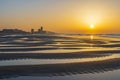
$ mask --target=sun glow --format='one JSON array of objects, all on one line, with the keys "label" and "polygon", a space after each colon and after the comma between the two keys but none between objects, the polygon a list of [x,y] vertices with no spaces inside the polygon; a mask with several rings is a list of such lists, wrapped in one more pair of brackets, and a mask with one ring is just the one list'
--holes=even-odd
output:
[{"label": "sun glow", "polygon": [[93,29],[95,27],[94,24],[90,24],[90,28]]},{"label": "sun glow", "polygon": [[90,39],[93,40],[94,38],[94,36],[92,35],[90,35]]}]

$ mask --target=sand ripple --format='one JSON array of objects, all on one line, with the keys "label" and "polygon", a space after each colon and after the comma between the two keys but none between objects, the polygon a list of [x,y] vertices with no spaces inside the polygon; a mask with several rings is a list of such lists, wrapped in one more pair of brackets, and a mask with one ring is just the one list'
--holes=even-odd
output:
[{"label": "sand ripple", "polygon": [[[33,59],[38,59],[38,61],[41,61],[43,59],[49,59],[47,63],[41,64],[32,64],[27,65],[27,63],[24,63],[24,65],[9,65],[3,66],[1,64],[0,69],[0,79],[5,78],[15,77],[22,76],[37,76],[35,75],[42,76],[61,76],[77,74],[97,73],[102,72],[109,71],[113,70],[120,69],[120,39],[117,34],[117,37],[110,37],[110,34],[108,37],[104,36],[96,36],[90,35],[84,36],[86,35],[81,36],[77,35],[18,35],[10,36],[12,35],[8,35],[6,36],[1,36],[0,39],[0,62],[8,61],[12,60]],[[49,60],[51,60],[52,58],[53,62],[52,64],[50,63],[49,65]],[[78,61],[74,61],[74,59],[78,59]],[[61,61],[65,61],[67,62],[60,62],[61,59]],[[57,62],[57,59],[59,59],[59,62]],[[113,55],[117,55],[118,56],[113,56]],[[84,60],[83,62],[80,60]],[[67,58],[68,62],[66,61]]]}]

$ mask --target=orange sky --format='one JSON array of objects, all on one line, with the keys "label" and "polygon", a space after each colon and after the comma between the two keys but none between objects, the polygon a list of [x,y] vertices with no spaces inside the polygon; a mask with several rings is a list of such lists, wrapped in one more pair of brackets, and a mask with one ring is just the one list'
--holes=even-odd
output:
[{"label": "orange sky", "polygon": [[[4,0],[0,1],[0,10],[1,14],[0,15],[0,29],[7,28],[17,28],[22,29],[28,31],[30,31],[31,28],[35,28],[36,30],[41,26],[42,26],[47,30],[62,33],[104,33],[102,34],[111,33],[111,34],[114,33],[119,34],[120,32],[119,30],[120,26],[120,10],[119,8],[120,0]],[[94,24],[95,26],[95,28],[94,29],[90,29],[90,24]]]}]

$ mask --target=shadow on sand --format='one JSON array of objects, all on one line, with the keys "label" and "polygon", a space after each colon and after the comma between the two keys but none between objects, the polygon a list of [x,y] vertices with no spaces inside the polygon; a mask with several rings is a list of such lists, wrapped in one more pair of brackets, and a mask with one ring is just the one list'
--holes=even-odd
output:
[{"label": "shadow on sand", "polygon": [[50,77],[55,76],[63,76],[77,74],[86,74],[90,73],[95,74],[93,73],[98,73],[102,72],[115,70],[120,68],[120,59],[109,59],[111,60],[96,61],[90,62],[86,62],[82,63],[84,62],[75,63],[59,64],[52,64],[36,65],[27,65],[11,66],[1,66],[0,69],[0,79],[10,78],[22,76],[46,76]]}]

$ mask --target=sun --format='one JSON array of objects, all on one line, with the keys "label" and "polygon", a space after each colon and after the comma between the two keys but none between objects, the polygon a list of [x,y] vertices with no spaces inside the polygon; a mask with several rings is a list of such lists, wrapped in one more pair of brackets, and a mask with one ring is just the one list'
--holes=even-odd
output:
[{"label": "sun", "polygon": [[94,29],[95,25],[94,27],[94,24],[90,24],[90,28],[93,29]]}]

